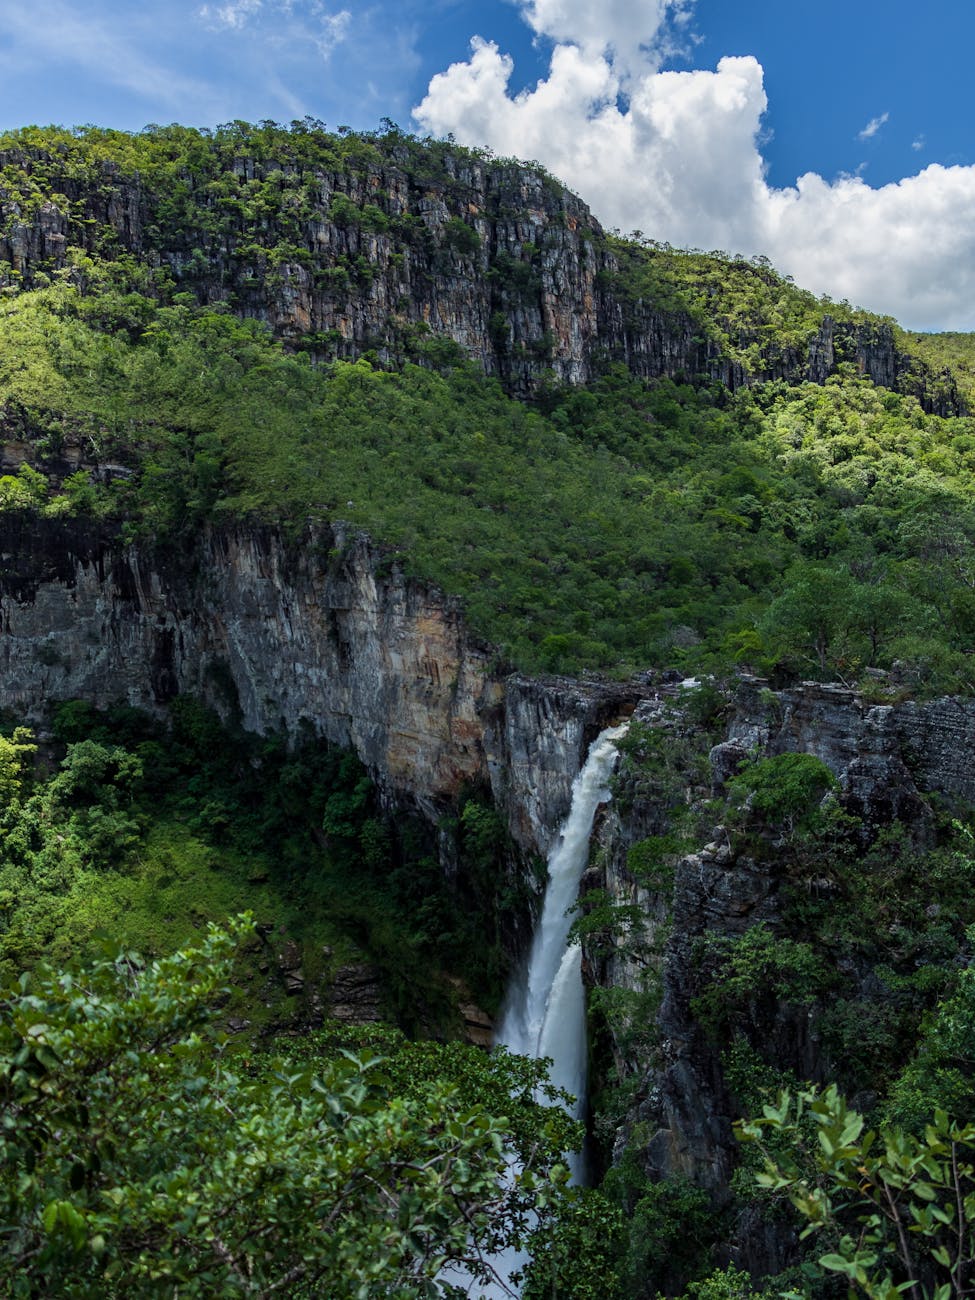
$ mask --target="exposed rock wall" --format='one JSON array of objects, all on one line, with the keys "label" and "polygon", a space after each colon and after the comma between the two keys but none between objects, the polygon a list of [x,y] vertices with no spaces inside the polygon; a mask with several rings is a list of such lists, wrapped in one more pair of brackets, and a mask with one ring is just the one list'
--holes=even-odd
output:
[{"label": "exposed rock wall", "polygon": [[936,379],[920,362],[897,352],[890,325],[836,323],[827,315],[808,344],[785,350],[754,376],[724,353],[691,314],[645,299],[625,300],[617,294],[618,263],[587,205],[538,169],[445,149],[434,163],[402,143],[370,150],[352,165],[312,166],[236,156],[195,175],[190,169],[159,191],[148,180],[105,161],[96,185],[54,157],[37,158],[28,149],[0,155],[0,165],[39,171],[50,198],[28,204],[10,197],[0,183],[0,283],[31,285],[68,266],[72,246],[92,255],[127,253],[206,303],[223,303],[242,316],[266,321],[278,336],[323,354],[354,358],[371,349],[387,362],[407,358],[426,337],[449,339],[516,395],[527,395],[552,376],[567,383],[586,383],[618,361],[642,378],[678,376],[719,380],[733,389],[762,378],[824,382],[840,362],[851,362],[877,383],[915,393],[926,407],[947,415],[962,408],[950,376]]},{"label": "exposed rock wall", "polygon": [[296,736],[304,729],[357,752],[391,803],[407,802],[435,823],[464,785],[489,784],[524,852],[543,852],[569,805],[571,784],[591,735],[632,701],[632,689],[500,677],[493,669],[491,652],[467,632],[458,602],[406,576],[364,538],[323,529],[289,542],[273,530],[246,528],[207,532],[189,553],[145,552],[97,532],[7,513],[0,522],[0,704],[19,718],[39,720],[51,701],[83,697],[100,706],[119,701],[156,711],[180,691],[199,695],[258,733],[280,729]]},{"label": "exposed rock wall", "polygon": [[[419,175],[409,152],[392,149],[382,162],[362,169],[311,169],[302,179],[305,210],[298,241],[289,257],[268,256],[277,244],[274,213],[265,219],[257,244],[244,222],[227,228],[219,198],[188,176],[192,204],[224,228],[218,237],[180,221],[179,213],[168,209],[165,223],[159,217],[160,198],[136,177],[108,171],[101,187],[86,186],[68,174],[56,178],[62,202],[47,201],[22,214],[0,194],[0,217],[6,217],[7,234],[0,234],[0,284],[6,262],[23,285],[65,267],[72,244],[96,254],[109,230],[122,248],[152,266],[163,268],[207,303],[227,303],[243,316],[264,320],[285,340],[318,335],[322,349],[352,358],[372,349],[393,360],[426,334],[449,338],[516,394],[531,391],[545,372],[571,383],[586,382],[610,360],[627,360],[640,375],[725,373],[714,346],[702,344],[696,324],[686,315],[657,313],[649,303],[628,321],[606,286],[616,268],[591,212],[578,198],[533,168],[475,160],[463,152],[445,154],[442,173]],[[239,158],[232,165],[244,181],[266,181],[278,164]],[[367,206],[380,215],[370,224],[351,215]],[[25,158],[0,155],[0,165]]]},{"label": "exposed rock wall", "polygon": [[761,683],[746,679],[738,691],[736,714],[729,727],[728,741],[711,758],[718,774],[747,752],[771,754],[805,752],[820,758],[838,779],[847,808],[875,828],[899,818],[923,841],[930,823],[930,811],[919,791],[935,791],[975,805],[975,775],[966,756],[975,740],[975,702],[952,699],[924,703],[874,704],[864,700],[858,692],[841,686],[807,683],[798,688],[774,693],[765,691]]},{"label": "exposed rock wall", "polygon": [[[624,1043],[611,1044],[617,1068],[640,1077],[636,1100],[619,1134],[619,1144],[637,1142],[646,1171],[652,1178],[683,1174],[723,1198],[737,1159],[731,1126],[734,1107],[718,1053],[696,1017],[692,1002],[697,991],[698,943],[705,935],[735,937],[761,922],[775,929],[781,921],[780,891],[783,883],[774,852],[754,858],[719,826],[710,831],[702,845],[677,863],[672,893],[665,897],[642,889],[627,869],[627,852],[636,841],[668,830],[673,793],[650,788],[632,802],[612,811],[602,824],[597,869],[589,874],[587,886],[605,889],[616,902],[636,905],[645,913],[647,938],[666,929],[670,936],[658,967],[660,1000],[654,1044],[640,1063]],[[759,680],[746,678],[740,684],[723,740],[710,751],[710,790],[696,769],[687,767],[685,797],[692,803],[723,792],[724,783],[742,761],[791,752],[814,754],[834,773],[845,809],[863,819],[869,835],[897,819],[920,848],[931,844],[933,820],[929,794],[951,807],[975,807],[975,701],[957,698],[877,705],[844,686],[810,683],[775,693]],[[762,1024],[768,1056],[805,1078],[821,1078],[828,1065],[809,1011],[781,1005]],[[741,1259],[770,1272],[783,1265],[792,1237],[761,1229],[743,1244]],[[634,991],[645,987],[645,966],[603,953],[589,962],[590,978]],[[640,704],[636,716],[649,726],[673,733],[680,731],[679,714],[661,702]],[[859,975],[850,970],[851,989]]]}]

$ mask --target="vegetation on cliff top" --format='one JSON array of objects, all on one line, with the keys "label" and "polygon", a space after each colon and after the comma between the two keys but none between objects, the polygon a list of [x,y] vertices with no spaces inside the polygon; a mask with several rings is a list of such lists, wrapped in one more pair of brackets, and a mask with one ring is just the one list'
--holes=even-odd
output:
[{"label": "vegetation on cliff top", "polygon": [[[649,386],[615,369],[589,389],[548,388],[533,408],[512,399],[467,363],[387,371],[364,360],[321,367],[271,341],[261,326],[183,302],[165,308],[139,293],[60,285],[15,296],[0,307],[0,412],[9,437],[33,439],[36,464],[0,481],[4,507],[112,519],[127,539],[185,538],[205,523],[268,519],[294,531],[339,519],[371,533],[406,570],[463,597],[471,626],[523,669],[568,671],[588,667],[623,673],[650,663],[677,663],[692,668],[731,664],[856,679],[864,668],[898,668],[907,687],[965,688],[975,623],[970,581],[975,420],[926,415],[915,401],[845,372],[823,386],[770,384],[736,393],[666,380]],[[122,466],[110,475],[80,471],[53,485],[44,476],[72,444],[91,462]]]},{"label": "vegetation on cliff top", "polygon": [[[361,176],[390,168],[443,195],[465,189],[464,170],[488,164],[485,154],[388,131],[372,136],[330,133],[308,120],[283,127],[234,123],[211,132],[156,126],[142,133],[28,128],[0,139],[3,228],[10,240],[48,205],[68,215],[68,252],[30,268],[29,291],[12,264],[0,313],[0,424],[10,440],[27,439],[36,471],[56,475],[60,454],[71,447],[85,466],[68,478],[40,479],[29,466],[0,482],[3,507],[108,517],[127,539],[184,538],[204,524],[260,518],[299,532],[310,522],[340,521],[370,533],[402,567],[462,598],[473,630],[500,648],[503,660],[531,671],[596,669],[622,674],[655,662],[695,670],[744,664],[760,671],[858,678],[866,668],[892,669],[904,689],[968,689],[975,623],[970,569],[975,420],[927,415],[915,398],[877,388],[844,362],[825,386],[769,382],[735,392],[688,374],[648,385],[613,367],[587,389],[542,384],[531,406],[513,399],[466,361],[451,340],[418,330],[403,336],[401,363],[312,364],[312,353],[285,351],[260,324],[234,316],[234,288],[214,289],[216,267],[243,257],[259,279],[310,253],[309,222],[320,217],[322,175]],[[800,291],[764,263],[610,239],[594,230],[591,237],[615,258],[612,288],[624,310],[643,302],[695,324],[721,354],[758,375],[803,352],[825,313],[878,328],[885,323]],[[330,220],[414,240],[416,219],[373,190],[353,198],[336,190]],[[125,177],[138,181],[139,251],[121,247],[118,212]],[[935,361],[966,365],[964,340],[898,337]]]}]

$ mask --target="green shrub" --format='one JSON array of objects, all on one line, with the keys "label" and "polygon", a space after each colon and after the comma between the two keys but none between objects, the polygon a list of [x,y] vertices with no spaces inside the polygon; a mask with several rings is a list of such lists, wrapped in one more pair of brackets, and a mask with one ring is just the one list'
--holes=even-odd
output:
[{"label": "green shrub", "polygon": [[458,217],[450,217],[445,224],[444,231],[444,240],[447,245],[463,255],[473,255],[478,251],[481,245],[480,237],[476,229]]},{"label": "green shrub", "polygon": [[660,1292],[673,1294],[706,1265],[711,1247],[717,1239],[720,1225],[707,1193],[684,1178],[676,1177],[651,1183],[642,1172],[636,1152],[629,1147],[620,1161],[611,1168],[602,1185],[603,1194],[622,1208],[626,1229],[626,1240],[618,1268],[622,1282],[621,1293],[627,1300],[654,1296]]},{"label": "green shrub", "polygon": [[695,949],[699,992],[692,1002],[692,1013],[713,1037],[721,1037],[736,1027],[748,1026],[760,1033],[771,1018],[779,1001],[808,1006],[833,985],[835,976],[824,956],[809,943],[775,935],[763,922],[751,927],[738,937],[723,936],[708,932],[701,936]]},{"label": "green shrub", "polygon": [[821,803],[829,791],[836,789],[836,779],[826,765],[814,755],[803,753],[786,753],[761,760],[745,768],[727,783],[731,800],[741,805],[746,803],[750,811],[765,822],[788,833],[810,829],[819,816]]}]

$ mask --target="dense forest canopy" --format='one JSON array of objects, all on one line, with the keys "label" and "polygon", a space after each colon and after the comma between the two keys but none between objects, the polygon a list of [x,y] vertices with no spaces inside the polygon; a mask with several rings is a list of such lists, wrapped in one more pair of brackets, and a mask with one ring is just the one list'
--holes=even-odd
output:
[{"label": "dense forest canopy", "polygon": [[[685,1292],[691,1300],[749,1300],[762,1284],[729,1267],[709,1276],[752,1233],[798,1223],[790,1204],[812,1224],[818,1243],[770,1286],[834,1295],[824,1271],[887,1299],[966,1294],[974,1134],[972,812],[956,799],[878,828],[813,755],[754,750],[720,781],[708,765],[729,710],[726,689],[743,671],[776,686],[836,680],[858,691],[857,708],[975,691],[975,335],[917,335],[849,304],[816,299],[763,260],[609,234],[538,165],[384,131],[328,133],[321,122],[153,128],[131,133],[30,127],[0,136],[0,512],[58,537],[92,536],[106,552],[187,555],[207,533],[264,527],[294,547],[369,535],[380,573],[405,573],[453,596],[497,673],[596,673],[621,680],[651,668],[701,680],[622,741],[615,804],[635,840],[625,854],[626,899],[590,889],[574,924],[592,966],[629,962],[630,980],[593,990],[594,1170],[602,1186],[568,1193],[560,1156],[581,1139],[538,1086],[536,1067],[409,1041],[386,1029],[329,1025],[315,1035],[294,1011],[295,990],[367,971],[369,1011],[424,1041],[463,1033],[462,1002],[494,1013],[523,940],[544,866],[519,853],[487,787],[465,786],[437,822],[390,811],[363,766],[315,737],[248,736],[227,711],[181,696],[153,718],[125,705],[59,702],[34,731],[7,715],[0,738],[1,1205],[7,1210],[0,1276],[20,1295],[436,1295],[443,1258],[532,1237],[524,1300],[617,1300]],[[652,1180],[644,1160],[649,1065],[672,1049],[659,1038],[664,946],[683,857],[704,844],[775,885],[775,913],[740,932],[701,932],[684,952],[693,1032],[707,1045],[728,1113],[752,1118],[733,1184],[714,1197],[687,1179]],[[774,1059],[785,1027],[859,1113]],[[294,1220],[348,1206],[357,1230],[322,1239]],[[242,962],[229,966],[230,938],[213,929],[248,908],[258,924],[233,927]],[[532,1171],[512,1191],[503,1152],[516,1149]],[[924,1238],[920,1269],[895,1239]],[[215,1153],[228,1108],[236,1141]],[[123,946],[93,959],[100,930]],[[16,584],[18,556],[4,555],[0,577]]]},{"label": "dense forest canopy", "polygon": [[[690,320],[752,382],[734,390],[686,372],[646,383],[613,362],[585,388],[541,378],[529,403],[508,396],[443,335],[415,330],[395,365],[388,346],[348,364],[323,362],[320,337],[277,343],[262,323],[234,315],[234,292],[214,291],[213,266],[243,260],[268,280],[309,253],[313,222],[389,232],[408,245],[421,221],[379,193],[361,205],[337,190],[323,215],[315,191],[328,169],[353,177],[381,165],[415,170],[433,194],[464,188],[461,169],[484,159],[451,146],[417,142],[395,130],[374,137],[323,134],[319,124],[236,124],[208,133],[166,126],[141,133],[25,129],[1,140],[3,214],[9,244],[46,210],[65,210],[68,235],[56,258],[11,266],[0,318],[0,408],[7,435],[31,441],[31,464],[3,480],[4,508],[106,518],[126,536],[157,539],[234,519],[263,519],[297,530],[309,521],[340,518],[388,546],[402,566],[462,597],[471,625],[513,664],[533,671],[595,668],[622,675],[649,663],[676,662],[688,670],[734,665],[856,680],[867,667],[897,670],[910,688],[958,689],[968,685],[973,630],[969,560],[975,422],[966,414],[938,416],[933,369],[920,395],[876,387],[851,361],[838,360],[826,384],[761,378],[808,345],[826,314],[878,328],[884,323],[804,293],[762,263],[592,235],[613,253],[615,270],[602,272],[625,311],[650,301],[665,319]],[[966,374],[964,336],[902,337],[906,347]],[[128,471],[111,482],[84,469],[58,483],[44,472],[69,443],[93,466],[118,462]],[[140,234],[132,249],[121,246],[117,212],[125,176],[139,180]],[[530,294],[538,250],[522,246],[523,260],[491,265]],[[479,239],[474,227],[450,217],[443,236],[450,246]],[[340,294],[358,291],[345,266]]]}]

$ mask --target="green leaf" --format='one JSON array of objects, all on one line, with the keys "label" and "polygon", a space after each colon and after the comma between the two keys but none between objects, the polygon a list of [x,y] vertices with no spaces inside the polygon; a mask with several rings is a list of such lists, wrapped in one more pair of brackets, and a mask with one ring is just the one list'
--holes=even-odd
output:
[{"label": "green leaf", "polygon": [[818,1261],[821,1266],[832,1271],[841,1272],[852,1278],[857,1274],[857,1264],[855,1260],[850,1260],[834,1252],[820,1257]]}]

